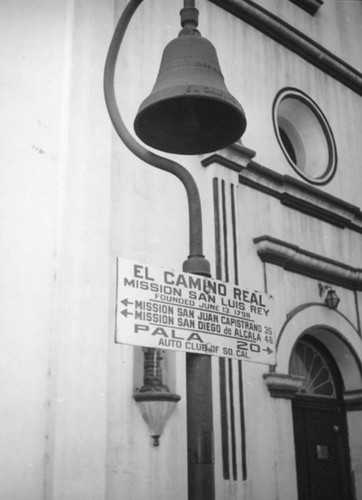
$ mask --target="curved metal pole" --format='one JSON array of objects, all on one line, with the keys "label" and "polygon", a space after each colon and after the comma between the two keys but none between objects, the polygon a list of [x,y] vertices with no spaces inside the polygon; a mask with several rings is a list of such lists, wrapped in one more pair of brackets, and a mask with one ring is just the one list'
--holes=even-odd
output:
[{"label": "curved metal pole", "polygon": [[109,47],[105,65],[104,78],[104,91],[107,108],[113,125],[120,138],[128,148],[132,152],[139,158],[149,164],[155,167],[170,173],[179,178],[185,187],[188,199],[189,215],[189,250],[190,254],[183,266],[184,271],[203,275],[210,276],[210,264],[204,257],[203,253],[202,232],[202,218],[200,197],[196,183],[192,176],[186,168],[171,160],[160,156],[151,152],[138,143],[130,133],[124,123],[119,111],[117,104],[114,87],[115,69],[118,55],[123,38],[128,25],[133,15],[143,0],[130,0],[124,11],[117,25]]},{"label": "curved metal pole", "polygon": [[[202,226],[201,203],[196,183],[190,173],[180,164],[152,153],[139,144],[128,131],[120,115],[115,97],[114,84],[115,66],[121,43],[130,20],[136,10],[143,0],[130,0],[123,13],[118,23],[110,45],[106,61],[104,77],[104,93],[109,114],[115,130],[128,149],[139,158],[149,164],[174,175],[182,181],[187,192],[189,211],[189,238],[190,254],[183,266],[183,271],[201,275],[210,276],[210,263],[203,257],[202,240]],[[186,357],[187,401],[188,476],[189,500],[215,500],[213,445],[213,420],[212,397],[211,364],[211,356],[187,353]],[[185,0],[185,7],[194,7],[194,0]]]}]

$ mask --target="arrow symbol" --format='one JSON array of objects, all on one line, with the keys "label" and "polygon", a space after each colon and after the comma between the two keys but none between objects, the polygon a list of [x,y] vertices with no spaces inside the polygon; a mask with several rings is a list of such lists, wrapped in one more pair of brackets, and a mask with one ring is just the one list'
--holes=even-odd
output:
[{"label": "arrow symbol", "polygon": [[272,352],[273,354],[273,350],[268,347],[265,349],[262,350],[265,351],[270,355]]},{"label": "arrow symbol", "polygon": [[127,307],[129,304],[133,304],[133,302],[128,301],[128,298],[125,299],[120,302]]},{"label": "arrow symbol", "polygon": [[127,319],[128,315],[132,315],[134,314],[127,311],[129,310],[125,309],[122,311],[121,310],[121,314],[125,316]]}]

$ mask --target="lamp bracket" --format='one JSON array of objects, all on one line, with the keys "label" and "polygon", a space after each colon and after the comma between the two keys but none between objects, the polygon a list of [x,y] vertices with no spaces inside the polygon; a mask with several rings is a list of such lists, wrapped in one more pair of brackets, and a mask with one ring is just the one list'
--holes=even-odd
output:
[{"label": "lamp bracket", "polygon": [[331,285],[323,284],[319,282],[318,284],[319,288],[319,294],[321,298],[327,291],[332,289]]}]

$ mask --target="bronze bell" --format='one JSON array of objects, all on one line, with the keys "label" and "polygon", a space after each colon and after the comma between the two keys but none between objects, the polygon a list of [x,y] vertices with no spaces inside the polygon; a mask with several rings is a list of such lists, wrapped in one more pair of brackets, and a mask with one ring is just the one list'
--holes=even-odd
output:
[{"label": "bronze bell", "polygon": [[195,30],[195,34],[181,34],[167,45],[164,51],[158,76],[152,92],[142,103],[134,122],[134,128],[137,135],[145,144],[165,152],[187,155],[208,153],[222,148],[238,140],[246,129],[246,120],[244,112],[238,101],[230,94],[225,85],[214,46]]}]

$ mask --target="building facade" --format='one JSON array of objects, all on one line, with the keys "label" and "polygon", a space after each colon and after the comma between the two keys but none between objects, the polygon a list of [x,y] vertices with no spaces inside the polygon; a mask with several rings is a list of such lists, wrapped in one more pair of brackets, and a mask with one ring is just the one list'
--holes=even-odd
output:
[{"label": "building facade", "polygon": [[[104,66],[112,34],[127,2],[122,0],[3,1],[0,7],[2,46],[1,98],[3,114],[1,141],[2,297],[1,500],[75,499],[184,500],[191,498],[187,431],[189,425],[187,355],[181,349],[162,350],[160,381],[179,398],[156,447],[134,396],[145,383],[145,353],[142,347],[120,342],[123,331],[115,332],[122,298],[117,295],[117,259],[180,272],[188,255],[189,219],[185,190],[179,179],[138,159],[122,142],[112,127],[103,96]],[[362,499],[362,352],[361,171],[362,79],[360,58],[362,7],[360,0],[198,0],[199,30],[215,46],[228,89],[243,104],[248,126],[241,140],[221,150],[202,155],[162,155],[181,164],[193,175],[201,198],[205,257],[210,261],[212,278],[271,297],[273,331],[270,362],[210,355],[212,434],[200,446],[200,465],[208,467],[216,500]],[[131,20],[120,51],[116,71],[117,102],[130,132],[140,103],[149,94],[156,79],[163,47],[178,34],[181,1],[144,0]]]}]

